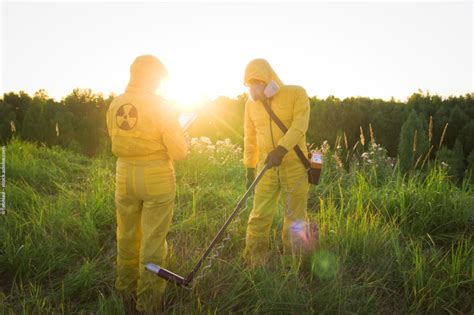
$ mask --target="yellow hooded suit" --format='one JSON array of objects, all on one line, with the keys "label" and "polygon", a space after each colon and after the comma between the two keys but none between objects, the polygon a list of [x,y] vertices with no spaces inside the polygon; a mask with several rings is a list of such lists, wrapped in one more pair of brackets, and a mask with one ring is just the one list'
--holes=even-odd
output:
[{"label": "yellow hooded suit", "polygon": [[245,106],[244,133],[244,165],[248,168],[257,168],[257,172],[261,169],[268,154],[279,145],[289,151],[284,157],[280,166],[276,168],[269,169],[256,187],[254,199],[254,205],[249,218],[246,239],[245,257],[251,266],[257,266],[265,263],[268,255],[269,235],[272,222],[277,209],[280,194],[282,194],[285,211],[282,235],[285,253],[292,253],[301,228],[306,226],[308,190],[307,175],[305,168],[293,149],[297,144],[307,156],[306,141],[305,135],[308,127],[310,111],[309,100],[304,89],[298,86],[284,85],[267,61],[263,59],[257,59],[250,62],[246,68],[244,81],[245,85],[250,85],[250,80],[258,80],[267,83],[274,80],[280,87],[279,92],[269,100],[272,109],[289,130],[285,135],[270,118],[263,105],[260,101],[248,100]]},{"label": "yellow hooded suit", "polygon": [[107,113],[107,125],[112,144],[112,151],[118,158],[116,168],[116,188],[115,195],[117,226],[116,234],[117,240],[117,272],[115,286],[118,290],[130,295],[137,294],[137,309],[141,311],[160,308],[161,298],[166,283],[154,275],[145,271],[144,264],[150,262],[163,266],[167,253],[166,236],[169,230],[172,218],[176,187],[173,160],[183,159],[188,152],[183,132],[177,121],[176,113],[165,103],[163,99],[154,93],[160,82],[166,75],[166,69],[155,56],[145,55],[136,58],[130,69],[130,80],[125,92],[114,99]]}]

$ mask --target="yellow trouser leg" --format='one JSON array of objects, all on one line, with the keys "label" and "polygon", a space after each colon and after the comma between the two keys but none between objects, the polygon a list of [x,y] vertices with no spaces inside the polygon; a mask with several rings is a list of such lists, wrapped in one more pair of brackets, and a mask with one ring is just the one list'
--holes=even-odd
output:
[{"label": "yellow trouser leg", "polygon": [[175,190],[175,183],[174,174],[171,162],[164,160],[123,162],[119,160],[117,163],[116,190],[115,196],[117,209],[117,277],[115,286],[119,290],[137,294],[136,308],[141,311],[152,311],[158,309],[161,305],[161,299],[166,283],[155,275],[145,271],[144,265],[149,262],[163,266],[167,253],[166,236],[169,230],[173,213]]},{"label": "yellow trouser leg", "polygon": [[284,205],[285,212],[282,236],[283,246],[285,255],[301,251],[301,247],[307,242],[308,225],[307,206],[309,183],[308,185],[306,172],[299,161],[291,163],[287,163],[280,168],[280,174],[282,194],[282,201]]},{"label": "yellow trouser leg", "polygon": [[142,244],[140,252],[140,259],[139,278],[137,290],[137,309],[141,311],[151,311],[160,307],[162,297],[166,284],[164,280],[145,270],[145,264],[150,262],[161,266],[165,263],[167,252],[166,236],[170,228],[173,214],[174,199],[175,193],[162,194],[164,195],[153,196],[148,200],[144,200],[142,214]]},{"label": "yellow trouser leg", "polygon": [[117,228],[116,234],[117,242],[117,272],[115,286],[117,289],[127,294],[133,294],[135,293],[138,276],[139,253],[140,249],[141,229],[140,224],[142,201],[132,196],[123,195],[116,193],[116,204]]},{"label": "yellow trouser leg", "polygon": [[270,169],[265,174],[255,189],[254,205],[249,217],[246,235],[246,246],[244,254],[246,260],[250,266],[255,267],[264,264],[268,258],[269,244],[269,235],[272,222],[277,209],[280,191],[278,179],[278,174],[276,169]]}]

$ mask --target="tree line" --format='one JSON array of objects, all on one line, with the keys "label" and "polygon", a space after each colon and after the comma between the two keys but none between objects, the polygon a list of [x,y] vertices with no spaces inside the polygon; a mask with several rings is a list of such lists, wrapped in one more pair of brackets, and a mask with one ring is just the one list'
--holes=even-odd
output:
[{"label": "tree line", "polygon": [[308,133],[310,142],[319,144],[326,140],[334,147],[341,146],[343,151],[358,146],[367,148],[369,141],[364,144],[364,139],[370,139],[379,144],[386,149],[389,156],[398,158],[401,170],[405,172],[426,164],[426,160],[437,159],[450,166],[450,172],[456,178],[461,178],[466,170],[474,168],[474,93],[444,98],[419,91],[413,94],[404,102],[392,99],[388,101],[359,97],[352,97],[341,100],[331,96],[323,100],[315,97],[311,98],[311,113],[310,124]]},{"label": "tree line", "polygon": [[[332,96],[322,99],[315,97],[310,98],[311,112],[309,127],[307,135],[308,142],[319,146],[325,141],[334,148],[348,151],[357,147],[362,150],[369,145],[368,139],[382,145],[390,156],[399,158],[401,170],[407,171],[422,163],[427,158],[439,157],[446,160],[458,177],[462,177],[465,170],[474,165],[474,93],[444,98],[419,91],[413,94],[404,102],[394,99],[388,100],[354,97],[342,99]],[[0,101],[0,143],[5,144],[14,136],[29,141],[52,146],[56,145],[92,156],[110,149],[105,120],[106,112],[114,96],[105,97],[101,94],[94,93],[89,89],[75,89],[60,101],[50,98],[44,90],[40,90],[31,96],[22,91],[5,93]],[[221,97],[200,105],[196,110],[200,116],[189,132],[190,136],[206,136],[213,140],[229,138],[236,143],[243,144],[243,113],[247,95],[243,94],[235,98]]]},{"label": "tree line", "polygon": [[105,117],[107,109],[113,99],[113,95],[105,98],[100,94],[95,94],[89,89],[83,90],[75,89],[60,101],[50,98],[44,90],[40,90],[31,96],[24,92],[15,93],[13,92],[5,93],[0,101],[0,143],[4,144],[8,142],[11,137],[16,136],[24,140],[50,146],[56,145],[92,156],[100,152],[108,143]]}]

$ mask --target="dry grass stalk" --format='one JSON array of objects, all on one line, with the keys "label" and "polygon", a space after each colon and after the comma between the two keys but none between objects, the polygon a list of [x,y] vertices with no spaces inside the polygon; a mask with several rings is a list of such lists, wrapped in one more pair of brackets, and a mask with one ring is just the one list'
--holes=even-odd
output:
[{"label": "dry grass stalk", "polygon": [[425,157],[421,166],[421,168],[423,168],[430,155],[432,150],[434,147],[435,146],[431,145],[429,150]]},{"label": "dry grass stalk", "polygon": [[348,143],[346,134],[344,131],[344,138],[345,146],[346,150],[350,149],[348,147]]},{"label": "dry grass stalk", "polygon": [[433,123],[432,116],[430,116],[429,125],[429,135],[428,133],[429,139],[429,143],[431,144],[432,139],[432,135]]},{"label": "dry grass stalk", "polygon": [[15,124],[11,119],[10,121],[10,125],[12,133],[16,133],[16,128]]},{"label": "dry grass stalk", "polygon": [[442,134],[438,148],[441,148],[441,146],[444,140],[445,135],[448,125],[448,123],[446,123]]},{"label": "dry grass stalk", "polygon": [[417,136],[417,130],[415,130],[413,144],[412,151],[415,152],[416,152],[416,148]]}]

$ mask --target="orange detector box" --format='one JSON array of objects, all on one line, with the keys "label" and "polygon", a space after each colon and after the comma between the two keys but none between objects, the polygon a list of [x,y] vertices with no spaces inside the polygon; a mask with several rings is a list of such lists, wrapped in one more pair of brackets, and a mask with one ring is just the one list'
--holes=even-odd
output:
[{"label": "orange detector box", "polygon": [[322,169],[323,161],[323,154],[319,151],[311,151],[310,156],[310,164],[311,168],[318,169]]}]

